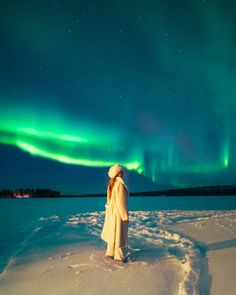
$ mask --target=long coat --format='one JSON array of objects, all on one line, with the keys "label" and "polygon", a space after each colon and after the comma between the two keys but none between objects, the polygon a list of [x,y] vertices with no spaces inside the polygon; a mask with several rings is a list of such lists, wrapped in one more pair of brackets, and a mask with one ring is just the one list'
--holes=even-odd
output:
[{"label": "long coat", "polygon": [[101,234],[101,238],[108,243],[115,244],[116,248],[120,247],[124,247],[128,246],[128,221],[129,217],[128,208],[128,196],[129,194],[128,189],[124,182],[122,178],[118,176],[116,179],[112,192],[110,200],[109,201],[108,194],[107,190],[107,199],[105,215],[105,220]]}]

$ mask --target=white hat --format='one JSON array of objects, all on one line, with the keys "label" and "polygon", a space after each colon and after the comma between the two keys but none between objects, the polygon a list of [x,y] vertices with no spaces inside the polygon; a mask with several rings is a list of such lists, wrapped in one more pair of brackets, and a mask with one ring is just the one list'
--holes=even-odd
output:
[{"label": "white hat", "polygon": [[122,167],[118,164],[116,164],[111,167],[110,168],[108,172],[108,174],[110,178],[114,178],[118,173],[122,171]]}]

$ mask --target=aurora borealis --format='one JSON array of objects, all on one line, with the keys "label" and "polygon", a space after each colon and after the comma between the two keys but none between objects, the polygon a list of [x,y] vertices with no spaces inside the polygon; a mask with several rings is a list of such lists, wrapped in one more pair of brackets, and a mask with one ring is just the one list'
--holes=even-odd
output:
[{"label": "aurora borealis", "polygon": [[[127,181],[133,191],[165,187],[176,187],[235,183],[236,149],[236,5],[234,1],[130,1],[23,1],[1,3],[0,20],[1,45],[0,50],[0,172],[1,176],[0,187],[31,186],[50,186],[65,192],[93,192],[104,191],[107,168],[117,162],[127,168]],[[40,169],[50,172],[45,180]],[[31,166],[31,172],[24,168],[24,163]]]}]

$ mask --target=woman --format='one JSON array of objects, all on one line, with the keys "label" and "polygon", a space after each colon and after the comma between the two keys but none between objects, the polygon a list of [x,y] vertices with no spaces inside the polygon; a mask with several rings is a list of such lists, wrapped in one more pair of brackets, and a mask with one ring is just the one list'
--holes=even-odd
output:
[{"label": "woman", "polygon": [[129,194],[128,189],[123,180],[123,171],[121,165],[116,164],[110,168],[108,173],[110,180],[107,189],[107,199],[105,215],[105,220],[101,235],[101,238],[107,243],[107,247],[106,256],[121,261],[126,262],[124,254],[122,248],[128,246],[128,225],[129,221],[128,206],[128,196]]}]

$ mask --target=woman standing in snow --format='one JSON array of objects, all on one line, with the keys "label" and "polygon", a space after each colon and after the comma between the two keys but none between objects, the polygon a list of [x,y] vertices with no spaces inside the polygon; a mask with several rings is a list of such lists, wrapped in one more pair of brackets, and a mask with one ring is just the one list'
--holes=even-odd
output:
[{"label": "woman standing in snow", "polygon": [[106,256],[121,261],[126,262],[124,254],[122,248],[129,246],[128,245],[128,225],[129,221],[128,206],[128,196],[129,194],[128,189],[123,180],[123,171],[121,165],[115,164],[110,168],[108,173],[110,180],[107,189],[107,199],[105,215],[105,220],[101,234],[101,238],[107,243],[107,247]]}]

